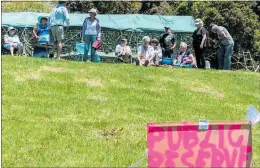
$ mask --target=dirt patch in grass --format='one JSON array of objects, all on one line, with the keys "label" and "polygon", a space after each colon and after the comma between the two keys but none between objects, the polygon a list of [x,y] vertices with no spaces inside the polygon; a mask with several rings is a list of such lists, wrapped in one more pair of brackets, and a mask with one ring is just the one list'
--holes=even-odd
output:
[{"label": "dirt patch in grass", "polygon": [[190,83],[186,83],[183,81],[182,83],[181,81],[181,86],[182,86],[187,90],[189,90],[193,92],[206,93],[211,95],[217,98],[221,98],[220,99],[224,98],[224,93],[217,91],[214,89],[205,84],[201,84],[203,83],[200,81],[194,81]]},{"label": "dirt patch in grass", "polygon": [[103,85],[100,79],[89,79],[86,78],[77,80],[79,82],[86,83],[88,86],[93,87],[103,87]]},{"label": "dirt patch in grass", "polygon": [[42,66],[41,65],[40,70],[45,71],[57,72],[60,73],[65,72],[68,70],[64,68],[53,67],[49,66]]},{"label": "dirt patch in grass", "polygon": [[218,92],[219,91],[214,91],[214,90],[208,87],[198,87],[196,88],[195,86],[194,88],[190,88],[190,90],[196,92],[207,93],[212,95],[218,98],[222,98],[220,99],[224,98],[224,93]]},{"label": "dirt patch in grass", "polygon": [[14,76],[16,81],[19,82],[24,82],[26,80],[40,80],[41,78],[40,74],[38,73],[40,72],[30,72],[22,74],[20,73],[15,73]]},{"label": "dirt patch in grass", "polygon": [[88,98],[89,99],[98,101],[103,102],[107,101],[108,100],[105,96],[97,95],[89,95]]}]

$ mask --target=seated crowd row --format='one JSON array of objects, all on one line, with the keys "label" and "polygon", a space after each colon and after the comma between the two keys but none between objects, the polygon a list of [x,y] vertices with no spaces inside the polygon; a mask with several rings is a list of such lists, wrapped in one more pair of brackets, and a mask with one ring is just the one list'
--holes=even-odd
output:
[{"label": "seated crowd row", "polygon": [[[203,23],[201,19],[196,19],[195,22],[196,29],[192,36],[193,40],[192,45],[194,51],[196,62],[191,52],[187,51],[187,43],[181,42],[180,46],[180,51],[178,51],[176,56],[173,55],[176,45],[176,40],[174,35],[171,31],[170,26],[165,26],[165,32],[160,36],[159,41],[155,39],[150,40],[148,36],[143,37],[143,45],[138,47],[137,58],[137,65],[147,66],[150,65],[154,65],[158,66],[167,64],[184,67],[196,67],[204,69],[205,67],[205,54],[206,40],[208,37],[208,31],[203,27]],[[51,13],[49,17],[38,17],[38,23],[34,26],[33,35],[34,42],[39,43],[45,42],[56,46],[57,50],[57,59],[60,59],[60,55],[62,51],[62,41],[64,38],[64,33],[63,26],[56,23],[65,22],[69,25],[68,13],[64,7],[64,1],[61,1],[57,7]],[[97,62],[95,51],[101,46],[101,28],[99,21],[96,17],[97,13],[97,9],[91,9],[89,12],[89,16],[84,20],[82,29],[81,38],[82,43],[84,43],[84,48],[83,61]],[[218,57],[219,69],[231,69],[231,59],[233,51],[234,43],[233,39],[227,30],[224,27],[213,24],[211,26],[211,32],[217,35],[219,47],[218,50]],[[10,50],[12,56],[15,49],[18,49],[18,55],[22,54],[23,47],[17,35],[15,35],[15,28],[10,27],[7,34],[4,37],[4,48]],[[121,44],[116,47],[115,54],[126,62],[133,56],[129,47],[126,39],[122,39]],[[34,56],[39,57],[44,53],[47,57],[49,52],[43,47],[34,47]],[[61,21],[57,15],[56,17],[56,11],[60,8],[65,11],[60,15],[65,15]]]},{"label": "seated crowd row", "polygon": [[[142,40],[143,44],[137,48],[137,56],[136,65],[145,66],[152,66],[171,65],[183,67],[192,67],[196,66],[195,63],[193,54],[189,51],[187,49],[187,45],[184,41],[180,43],[180,48],[176,56],[173,57],[173,62],[172,60],[171,62],[172,58],[163,57],[163,52],[161,47],[159,41],[155,38],[151,40],[148,36],[144,36]],[[131,58],[132,52],[130,46],[127,45],[127,39],[124,38],[121,40],[121,44],[117,45],[115,50],[115,54],[124,62],[129,62]]]}]

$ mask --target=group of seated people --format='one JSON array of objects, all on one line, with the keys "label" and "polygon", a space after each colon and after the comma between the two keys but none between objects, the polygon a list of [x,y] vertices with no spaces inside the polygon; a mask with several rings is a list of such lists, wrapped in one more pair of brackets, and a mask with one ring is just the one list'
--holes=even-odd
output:
[{"label": "group of seated people", "polygon": [[[33,29],[33,37],[31,42],[35,44],[45,44],[49,43],[50,39],[49,41],[50,36],[49,35],[49,27],[47,23],[48,17],[44,17],[40,16],[38,19],[38,24],[37,22]],[[4,39],[3,46],[5,49],[9,50],[12,56],[14,55],[14,51],[17,50],[18,50],[18,56],[23,54],[23,45],[20,40],[18,35],[17,34],[16,35],[17,31],[14,27],[9,27],[7,32],[8,33],[4,35]],[[34,52],[33,56],[38,57],[48,57],[49,51],[49,49],[44,48],[46,47],[35,46],[34,48]]]},{"label": "group of seated people", "polygon": [[[179,67],[190,67],[190,68],[194,66],[194,59],[193,54],[189,51],[187,49],[187,45],[185,42],[181,42],[180,46],[180,50],[178,51],[177,55],[172,58],[165,57],[163,56],[163,52],[159,42],[156,38],[150,40],[150,37],[146,36],[144,36],[142,40],[142,45],[138,47],[137,52],[136,65],[145,66],[162,66],[167,65],[171,66],[171,65]],[[116,46],[115,53],[116,56],[121,60],[126,63],[131,59],[132,53],[130,46],[127,45],[127,39],[123,38],[120,44]]]}]

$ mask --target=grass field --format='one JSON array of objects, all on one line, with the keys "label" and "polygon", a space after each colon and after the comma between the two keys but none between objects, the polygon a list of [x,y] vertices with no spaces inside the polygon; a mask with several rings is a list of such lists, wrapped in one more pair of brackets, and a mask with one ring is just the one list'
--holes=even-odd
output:
[{"label": "grass field", "polygon": [[[144,154],[146,147],[146,122],[178,121],[196,121],[200,119],[217,120],[238,120],[245,119],[246,110],[249,104],[253,104],[256,108],[260,110],[260,74],[242,71],[219,71],[211,70],[207,71],[192,69],[175,69],[146,67],[137,67],[133,65],[72,62],[61,60],[38,59],[26,57],[4,57],[2,59],[2,166],[14,167],[87,167],[99,167],[103,166],[110,167],[127,167],[141,158]],[[254,167],[260,167],[260,124],[253,128],[253,153]]]}]

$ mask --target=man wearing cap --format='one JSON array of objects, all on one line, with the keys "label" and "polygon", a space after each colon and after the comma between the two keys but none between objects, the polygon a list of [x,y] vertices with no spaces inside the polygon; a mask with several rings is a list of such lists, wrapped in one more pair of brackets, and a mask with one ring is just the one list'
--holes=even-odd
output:
[{"label": "man wearing cap", "polygon": [[69,26],[69,16],[67,8],[65,6],[66,1],[59,1],[57,6],[54,8],[50,14],[50,19],[51,35],[52,33],[51,40],[54,40],[52,41],[57,42],[57,49],[58,47],[57,55],[57,59],[60,59],[60,55],[62,52],[62,41],[64,38],[64,29],[65,21]]},{"label": "man wearing cap", "polygon": [[171,33],[171,30],[169,26],[165,26],[164,29],[165,27],[165,33],[161,35],[159,42],[160,42],[160,45],[162,49],[162,53],[163,57],[171,58],[172,57],[173,51],[176,46],[176,40],[174,34]]},{"label": "man wearing cap", "polygon": [[18,35],[15,35],[16,29],[13,27],[9,27],[8,30],[7,34],[4,35],[4,43],[3,47],[10,51],[12,57],[13,55],[14,57],[14,49],[18,49],[18,55],[22,56],[23,48],[22,44],[19,39]]},{"label": "man wearing cap", "polygon": [[115,55],[119,57],[119,59],[123,59],[124,63],[130,62],[129,61],[129,59],[131,55],[131,50],[129,46],[127,46],[127,39],[123,38],[121,41],[121,44],[117,45],[115,51]]},{"label": "man wearing cap", "polygon": [[96,58],[95,54],[96,50],[92,45],[97,41],[98,42],[100,42],[101,38],[101,27],[99,21],[100,20],[96,18],[97,12],[97,10],[93,8],[89,11],[89,17],[86,18],[83,23],[82,30],[82,35],[81,33],[82,40],[85,44],[84,50],[84,54],[83,61],[88,61],[89,57],[88,56],[89,50],[91,50],[91,62],[96,62]]},{"label": "man wearing cap", "polygon": [[233,53],[234,41],[233,39],[227,30],[227,29],[221,26],[215,25],[216,24],[211,24],[212,27],[211,30],[212,33],[217,34],[217,36],[219,40],[220,47],[218,50],[218,59],[219,69],[231,70],[231,58]]}]

